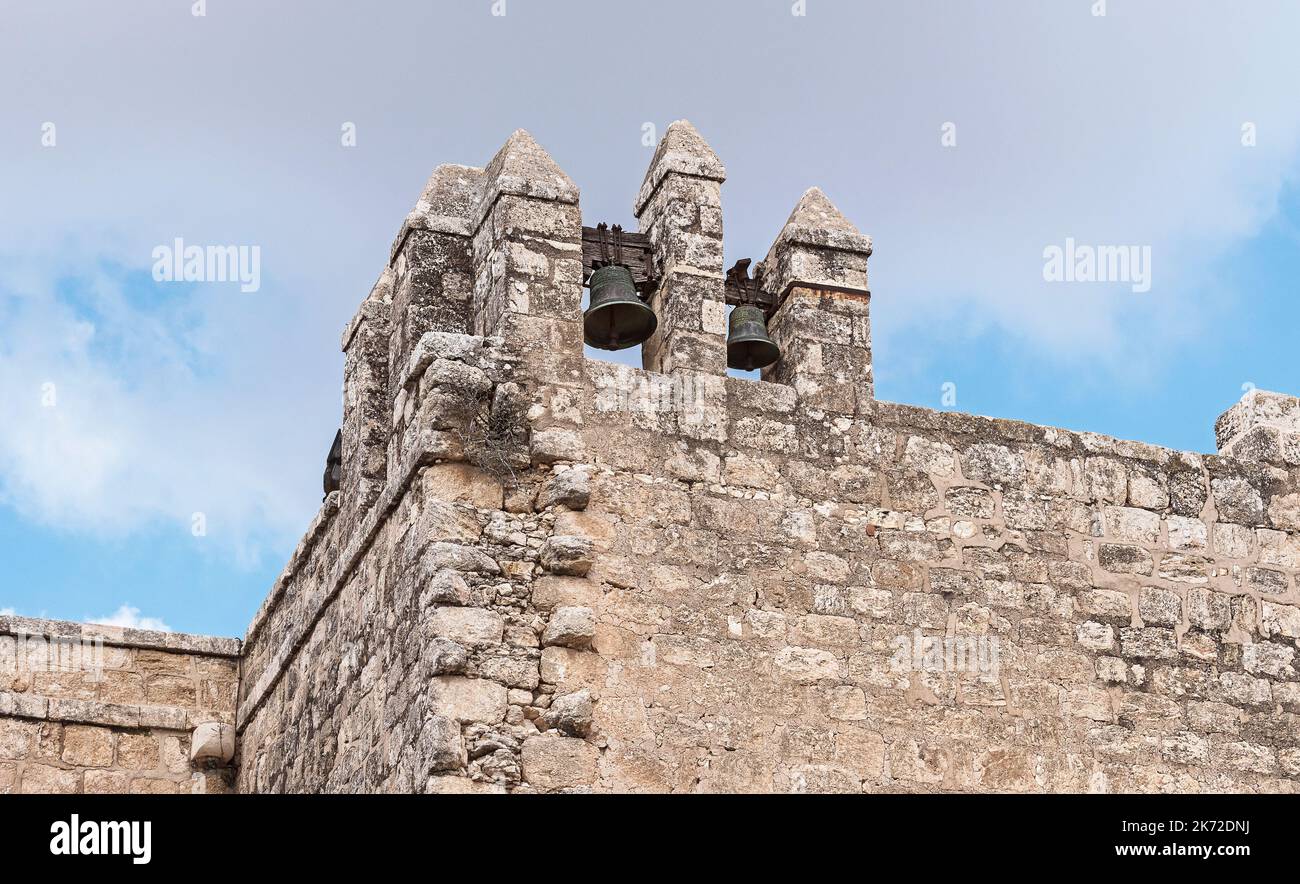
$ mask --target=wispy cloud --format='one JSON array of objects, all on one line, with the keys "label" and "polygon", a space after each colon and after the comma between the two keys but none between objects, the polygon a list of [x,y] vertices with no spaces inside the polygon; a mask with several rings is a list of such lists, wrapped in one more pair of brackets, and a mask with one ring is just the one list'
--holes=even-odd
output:
[{"label": "wispy cloud", "polygon": [[[301,453],[313,449],[302,428],[286,425],[305,401],[284,402],[287,388],[257,377],[277,374],[264,356],[243,358],[266,340],[255,329],[242,336],[225,326],[242,305],[224,303],[222,293],[176,287],[160,291],[145,273],[99,258],[69,259],[57,272],[44,252],[10,257],[0,277],[0,399],[9,404],[12,417],[0,429],[0,499],[35,521],[68,531],[113,536],[159,520],[174,527],[178,542],[203,542],[215,551],[253,562],[268,543],[290,543],[310,512],[311,498],[301,492],[315,465]],[[51,276],[38,279],[42,265]]]},{"label": "wispy cloud", "polygon": [[113,614],[100,617],[87,617],[86,622],[95,624],[164,632],[172,631],[166,623],[158,618],[142,616],[139,608],[133,607],[127,604],[122,604]]}]

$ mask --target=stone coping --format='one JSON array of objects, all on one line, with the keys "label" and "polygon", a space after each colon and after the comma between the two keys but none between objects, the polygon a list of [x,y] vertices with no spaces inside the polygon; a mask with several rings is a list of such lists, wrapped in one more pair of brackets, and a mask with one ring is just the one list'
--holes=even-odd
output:
[{"label": "stone coping", "polygon": [[[252,685],[241,684],[236,713],[236,730],[241,733],[312,633],[317,623],[336,598],[367,552],[373,539],[396,508],[425,461],[420,450],[412,451],[405,465],[399,472],[400,480],[384,488],[379,499],[367,509],[356,533],[347,541],[324,583],[326,589],[313,602],[311,610],[300,620],[292,624],[288,633],[276,647],[268,663]],[[316,540],[337,511],[339,491],[330,494],[334,501],[325,505],[282,576],[250,626],[245,644],[251,644],[261,631],[280,602],[292,577],[314,549]]]},{"label": "stone coping", "polygon": [[64,698],[51,698],[40,694],[0,691],[0,717],[12,717],[130,729],[146,728],[179,731],[191,730],[200,723],[212,720],[210,716],[183,707],[108,703],[99,701]]},{"label": "stone coping", "polygon": [[0,617],[0,635],[36,635],[73,640],[100,640],[107,645],[121,647],[236,658],[241,655],[242,644],[241,639],[138,629],[132,628],[5,615]]},{"label": "stone coping", "polygon": [[328,494],[270,591],[251,620],[242,643],[247,645],[253,642],[278,606],[296,574],[309,559],[319,540],[331,523],[340,509],[341,491],[333,491]]},{"label": "stone coping", "polygon": [[[1030,423],[1011,418],[986,416],[965,412],[874,399],[858,414],[824,413],[827,419],[853,419],[898,428],[912,427],[1009,443],[1043,444],[1061,453],[1072,451],[1085,455],[1102,454],[1164,464],[1177,460],[1198,467],[1203,458],[1237,461],[1234,457],[1183,450],[1091,432]],[[798,396],[793,387],[768,381],[730,376],[698,375],[723,385],[728,398],[740,407],[792,414],[798,408]],[[684,382],[687,372],[661,373],[635,366],[588,358],[584,359],[587,379],[597,385],[597,391],[619,388],[619,375],[624,375],[627,382],[641,377],[651,383],[668,384]],[[1252,461],[1239,461],[1251,467],[1262,466]]]}]

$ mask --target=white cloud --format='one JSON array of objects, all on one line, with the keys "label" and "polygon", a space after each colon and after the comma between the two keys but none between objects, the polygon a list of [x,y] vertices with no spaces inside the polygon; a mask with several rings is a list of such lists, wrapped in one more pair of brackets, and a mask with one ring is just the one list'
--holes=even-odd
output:
[{"label": "white cloud", "polygon": [[16,612],[14,608],[10,607],[2,607],[0,610],[0,616],[15,616]]},{"label": "white cloud", "polygon": [[158,618],[140,616],[140,609],[123,603],[113,614],[103,617],[86,617],[86,622],[95,624],[164,632],[172,631],[168,625]]},{"label": "white cloud", "polygon": [[[383,265],[391,239],[435,163],[484,164],[513,128],[526,124],[581,186],[585,220],[624,222],[649,155],[640,142],[642,119],[692,118],[730,169],[723,194],[729,258],[763,254],[803,188],[817,183],[877,244],[872,263],[875,331],[943,328],[965,338],[991,328],[1054,361],[1086,360],[1096,374],[1136,376],[1168,362],[1169,349],[1214,327],[1213,261],[1267,220],[1295,159],[1300,132],[1300,54],[1292,51],[1300,6],[1263,0],[1224,13],[1210,0],[1112,5],[1106,18],[1093,18],[1087,4],[842,4],[778,28],[750,3],[663,2],[660,16],[634,22],[662,59],[654,91],[638,93],[636,116],[593,132],[587,106],[571,100],[591,57],[561,54],[535,59],[538,43],[566,38],[572,19],[513,9],[509,28],[476,8],[407,2],[382,29],[343,2],[327,2],[309,19],[275,12],[273,5],[231,2],[229,15],[200,20],[159,10],[124,19],[92,3],[72,17],[47,4],[20,4],[0,41],[0,82],[26,82],[3,112],[0,231],[0,299],[0,503],[73,532],[116,533],[163,521],[188,542],[192,514],[205,513],[208,545],[252,559],[266,546],[291,549],[319,499],[319,476],[339,412],[338,334]],[[228,287],[161,287],[144,301],[114,266],[148,274],[151,248],[181,235],[190,243],[260,245],[264,286],[256,296]],[[1065,240],[1153,247],[1153,291],[1140,299],[1124,287],[1043,283],[1042,248]],[[321,66],[306,89],[296,60],[276,50],[290,40],[316,46],[348,45],[348,63]],[[717,66],[715,34],[740,28],[734,44],[760,63]],[[478,65],[473,53],[487,39],[503,57],[533,58],[526,83],[515,64]],[[459,76],[471,64],[478,74],[473,90],[418,89]],[[360,118],[358,148],[340,147],[338,124]],[[251,59],[232,86],[227,54],[235,44]],[[772,65],[769,59],[806,57],[809,51],[843,64]],[[464,35],[431,56],[425,46],[433,30]],[[40,148],[38,121],[58,123],[58,147]],[[394,81],[417,84],[404,101],[379,100]],[[1240,146],[1242,122],[1258,123],[1258,147]],[[957,123],[957,147],[940,147],[943,122]],[[85,292],[72,304],[57,284],[72,277]],[[42,384],[55,382],[59,406],[41,407]],[[248,101],[289,89],[292,103]],[[760,96],[761,112],[725,96]],[[186,69],[186,77],[158,79],[157,69]],[[59,75],[32,82],[27,71],[50,69]]]},{"label": "white cloud", "polygon": [[[33,281],[32,267],[53,267],[56,262],[43,253],[9,257],[0,271],[0,400],[7,402],[14,419],[0,426],[0,499],[31,519],[69,531],[118,536],[161,519],[179,539],[253,563],[268,544],[292,544],[314,505],[310,493],[302,493],[319,469],[310,453],[327,446],[328,427],[312,434],[312,397],[290,395],[308,385],[299,367],[273,368],[266,339],[293,322],[282,314],[257,328],[226,328],[230,314],[244,312],[245,322],[257,326],[250,305],[229,303],[227,299],[250,297],[217,291],[190,292],[182,288],[155,295],[120,268],[91,260],[76,262],[70,255],[56,280]],[[201,539],[189,532],[195,513],[204,513],[206,533]],[[262,312],[293,311],[286,304],[264,307]]]}]

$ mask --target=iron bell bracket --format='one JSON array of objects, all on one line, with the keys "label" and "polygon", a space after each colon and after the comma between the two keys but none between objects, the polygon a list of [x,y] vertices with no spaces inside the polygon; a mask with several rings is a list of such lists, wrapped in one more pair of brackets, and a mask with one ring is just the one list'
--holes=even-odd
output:
[{"label": "iron bell bracket", "polygon": [[589,286],[591,275],[596,269],[613,264],[626,266],[631,272],[635,289],[643,302],[658,287],[659,275],[656,271],[653,251],[648,234],[624,231],[622,227],[601,222],[595,227],[582,226],[583,285]]},{"label": "iron bell bracket", "polygon": [[762,262],[755,264],[752,278],[748,272],[753,259],[744,258],[737,261],[726,274],[724,294],[725,302],[733,307],[745,305],[756,306],[762,309],[766,320],[770,320],[780,305],[780,299],[776,294],[766,291],[763,287],[764,266]]}]

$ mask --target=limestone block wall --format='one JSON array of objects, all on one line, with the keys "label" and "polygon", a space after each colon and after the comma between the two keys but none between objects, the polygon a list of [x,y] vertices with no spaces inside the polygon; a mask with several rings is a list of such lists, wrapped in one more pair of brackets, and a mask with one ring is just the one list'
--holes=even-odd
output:
[{"label": "limestone block wall", "polygon": [[[598,398],[584,432],[596,454],[586,522],[595,544],[592,569],[574,590],[598,622],[590,651],[543,650],[543,677],[554,672],[558,691],[598,691],[594,722],[607,744],[588,775],[599,788],[699,790],[1294,791],[1300,778],[1300,690],[1294,665],[1300,621],[1295,577],[1300,563],[1300,476],[1294,468],[1179,452],[1098,436],[878,402],[854,418],[802,409],[791,389],[727,378],[722,402],[706,404],[725,436],[712,444],[673,430],[671,411],[647,427],[645,399]],[[996,638],[996,671],[902,658],[899,639]],[[629,371],[592,367],[604,390],[647,389],[654,380]]]},{"label": "limestone block wall", "polygon": [[405,223],[378,284],[344,337],[357,394],[345,403],[344,489],[330,496],[245,636],[239,694],[237,780],[240,791],[615,792],[798,791],[1296,791],[1300,780],[1300,585],[1300,458],[1294,457],[1296,399],[1254,392],[1219,421],[1221,455],[1180,452],[1093,435],[876,401],[871,381],[867,239],[816,189],[802,197],[768,255],[766,280],[786,297],[771,325],[786,354],[759,382],[725,376],[720,268],[722,164],[689,124],[672,124],[634,205],[664,275],[651,300],[663,323],[639,368],[583,359],[579,329],[578,190],[527,133],[516,133],[485,168],[440,167]]},{"label": "limestone block wall", "polygon": [[181,793],[224,792],[233,790],[233,771],[218,763],[191,759],[192,731],[202,723],[233,725],[239,668],[240,641],[6,616],[0,616],[0,793]]}]

